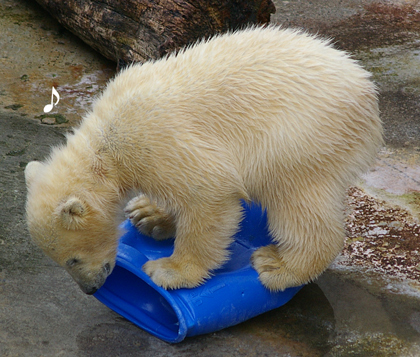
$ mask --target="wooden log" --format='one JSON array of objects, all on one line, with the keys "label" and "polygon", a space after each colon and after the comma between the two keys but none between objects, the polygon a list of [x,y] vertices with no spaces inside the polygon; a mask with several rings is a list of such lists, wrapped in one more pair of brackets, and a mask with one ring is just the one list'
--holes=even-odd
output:
[{"label": "wooden log", "polygon": [[150,59],[156,59],[196,41],[198,39],[241,27],[247,24],[265,24],[269,22],[271,13],[275,13],[275,7],[271,0],[90,0],[37,0],[44,8],[64,26],[79,37],[85,42],[106,57],[117,62],[144,62]]}]

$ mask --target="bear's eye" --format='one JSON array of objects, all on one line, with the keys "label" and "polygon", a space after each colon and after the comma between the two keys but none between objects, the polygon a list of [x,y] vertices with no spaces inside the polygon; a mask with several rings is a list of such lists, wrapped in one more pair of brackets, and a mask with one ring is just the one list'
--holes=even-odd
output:
[{"label": "bear's eye", "polygon": [[70,259],[66,262],[66,264],[67,266],[72,267],[77,264],[80,263],[80,259],[76,258],[72,258]]}]

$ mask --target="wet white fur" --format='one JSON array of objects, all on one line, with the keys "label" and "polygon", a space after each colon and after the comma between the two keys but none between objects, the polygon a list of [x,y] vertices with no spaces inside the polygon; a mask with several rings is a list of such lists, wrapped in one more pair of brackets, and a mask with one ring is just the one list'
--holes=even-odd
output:
[{"label": "wet white fur", "polygon": [[[334,49],[328,42],[298,31],[269,27],[247,29],[201,42],[166,59],[129,67],[113,80],[64,146],[54,150],[49,160],[33,174],[27,171],[29,191],[27,209],[29,227],[34,238],[46,252],[63,265],[73,256],[79,256],[85,266],[76,274],[66,267],[80,284],[89,285],[106,260],[113,263],[118,235],[117,220],[120,204],[132,189],[144,194],[139,208],[134,200],[129,208],[133,218],[148,203],[175,221],[176,231],[175,251],[172,257],[147,263],[144,269],[156,283],[166,288],[193,287],[203,282],[228,257],[226,249],[241,220],[240,199],[257,201],[266,207],[274,245],[259,250],[253,256],[253,264],[259,273],[262,283],[274,291],[308,282],[323,272],[341,250],[343,243],[343,204],[346,188],[371,164],[382,141],[382,129],[378,114],[377,95],[369,74],[345,53]],[[62,205],[73,204],[78,199],[85,211],[64,210]],[[136,222],[148,216],[144,213]]]}]

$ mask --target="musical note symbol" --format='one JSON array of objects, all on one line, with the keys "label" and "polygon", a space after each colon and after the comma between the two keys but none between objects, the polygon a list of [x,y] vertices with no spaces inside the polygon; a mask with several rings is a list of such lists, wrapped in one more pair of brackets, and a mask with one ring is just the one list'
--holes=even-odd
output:
[{"label": "musical note symbol", "polygon": [[[57,105],[60,99],[59,93],[58,93],[54,87],[52,87],[51,104],[46,105],[44,108],[44,113],[48,113],[53,109],[54,105]],[[53,101],[54,95],[57,99],[57,100],[54,104]]]}]

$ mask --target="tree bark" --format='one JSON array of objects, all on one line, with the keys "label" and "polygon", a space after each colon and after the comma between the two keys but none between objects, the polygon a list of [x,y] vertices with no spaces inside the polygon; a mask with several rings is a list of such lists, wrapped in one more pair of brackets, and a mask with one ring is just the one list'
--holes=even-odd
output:
[{"label": "tree bark", "polygon": [[137,62],[144,62],[151,59],[156,59],[196,41],[201,38],[206,37],[232,29],[243,27],[247,24],[269,24],[271,13],[275,13],[275,7],[271,0],[89,0],[36,0],[64,26],[79,37],[85,42],[106,57],[117,62],[121,61],[126,63]]}]

